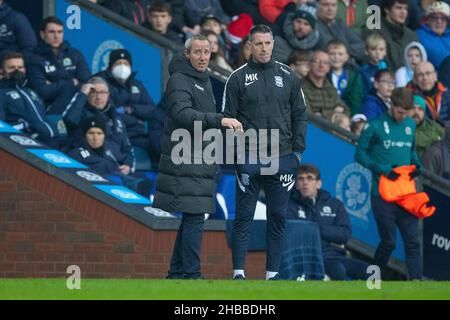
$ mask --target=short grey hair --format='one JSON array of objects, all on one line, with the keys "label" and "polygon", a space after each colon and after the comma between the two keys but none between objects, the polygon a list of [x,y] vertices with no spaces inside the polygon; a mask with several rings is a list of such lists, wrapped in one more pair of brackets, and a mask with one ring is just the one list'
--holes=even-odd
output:
[{"label": "short grey hair", "polygon": [[209,41],[206,36],[205,36],[201,34],[197,34],[195,35],[194,35],[190,38],[185,41],[185,51],[189,53],[191,49],[192,45],[192,42],[195,40],[204,41],[208,41],[209,44]]},{"label": "short grey hair", "polygon": [[99,84],[104,84],[108,89],[109,92],[109,85],[107,81],[103,78],[99,76],[95,76],[91,78],[86,82],[89,84],[94,84],[92,85]]}]

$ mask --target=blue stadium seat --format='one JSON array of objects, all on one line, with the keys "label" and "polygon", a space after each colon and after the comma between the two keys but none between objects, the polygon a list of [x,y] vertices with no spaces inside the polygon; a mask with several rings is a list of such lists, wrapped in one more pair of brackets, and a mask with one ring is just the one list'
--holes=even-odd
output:
[{"label": "blue stadium seat", "polygon": [[139,171],[143,171],[152,170],[152,163],[148,153],[145,149],[141,148],[142,147],[133,146],[133,149],[136,160],[136,170]]},{"label": "blue stadium seat", "polygon": [[220,219],[233,220],[235,215],[235,198],[236,192],[235,188],[236,184],[236,178],[235,174],[222,174],[219,181],[217,188],[216,199],[216,212],[210,217],[213,219]]}]

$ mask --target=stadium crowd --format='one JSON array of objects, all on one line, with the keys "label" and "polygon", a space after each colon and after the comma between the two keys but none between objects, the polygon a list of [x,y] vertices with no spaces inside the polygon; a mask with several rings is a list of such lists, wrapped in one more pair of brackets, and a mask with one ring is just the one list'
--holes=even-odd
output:
[{"label": "stadium crowd", "polygon": [[[446,179],[450,179],[450,87],[450,1],[363,0],[138,0],[90,0],[181,46],[195,34],[203,34],[211,44],[211,64],[229,74],[246,63],[249,58],[248,34],[254,25],[265,24],[272,28],[274,35],[273,59],[290,66],[298,74],[308,110],[359,136],[367,122],[386,114],[392,107],[392,95],[395,89],[405,87],[413,93],[414,107],[410,114],[416,124],[415,145],[425,167]],[[164,98],[157,103],[153,101],[133,66],[132,53],[125,48],[111,51],[107,69],[93,76],[82,53],[64,40],[64,24],[56,17],[46,17],[37,36],[26,17],[0,0],[0,57],[1,65],[0,96],[0,118],[33,137],[91,166],[102,174],[119,176],[122,183],[146,195],[149,191],[136,169],[135,147],[146,150],[156,169],[161,153],[160,139],[166,113]],[[336,259],[338,249],[332,248],[334,256],[328,266],[343,278],[343,265],[335,262],[343,257],[341,251]],[[319,185],[313,193],[319,202],[334,201]],[[303,173],[312,181],[320,181],[320,172],[313,167],[307,167]],[[316,215],[309,202],[305,204],[299,188],[293,197],[306,206],[307,217]],[[366,8],[375,4],[380,9],[368,13]],[[340,238],[348,239],[348,230],[341,226],[344,233]],[[340,211],[345,210],[340,204],[332,202]],[[347,219],[344,214],[339,214],[338,219]]]}]

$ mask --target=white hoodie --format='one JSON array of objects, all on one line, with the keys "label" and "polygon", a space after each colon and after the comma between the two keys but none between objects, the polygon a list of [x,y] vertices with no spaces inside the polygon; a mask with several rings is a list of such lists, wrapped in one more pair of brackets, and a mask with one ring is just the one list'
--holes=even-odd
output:
[{"label": "white hoodie", "polygon": [[422,61],[427,61],[427,55],[426,51],[424,47],[421,43],[414,41],[408,44],[405,48],[404,53],[404,66],[400,68],[396,71],[396,87],[405,87],[413,78],[413,72],[414,72],[410,65],[408,61],[408,53],[411,48],[418,48],[421,53],[422,57]]}]

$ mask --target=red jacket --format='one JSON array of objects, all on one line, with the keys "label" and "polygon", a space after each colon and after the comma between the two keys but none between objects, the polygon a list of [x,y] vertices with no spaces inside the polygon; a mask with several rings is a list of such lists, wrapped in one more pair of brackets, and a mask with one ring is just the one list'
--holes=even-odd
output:
[{"label": "red jacket", "polygon": [[259,10],[261,15],[268,21],[272,24],[274,23],[277,18],[283,11],[286,5],[294,1],[292,0],[259,0]]}]

